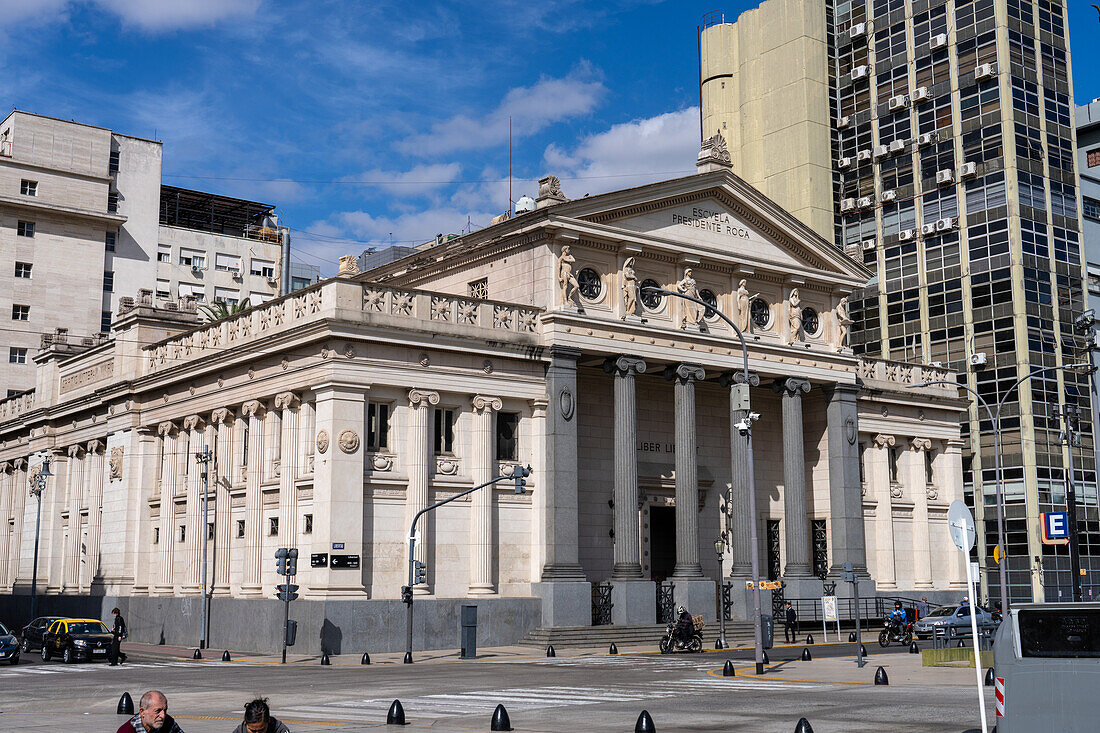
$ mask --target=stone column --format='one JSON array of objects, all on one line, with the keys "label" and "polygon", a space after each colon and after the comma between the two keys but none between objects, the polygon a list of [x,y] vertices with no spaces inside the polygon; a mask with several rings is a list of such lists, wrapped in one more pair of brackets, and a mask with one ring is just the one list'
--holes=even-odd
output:
[{"label": "stone column", "polygon": [[299,408],[299,435],[296,439],[299,447],[298,460],[298,470],[300,475],[312,475],[313,471],[315,408],[312,401],[302,401]]},{"label": "stone column", "polygon": [[244,597],[259,597],[262,593],[262,539],[263,535],[262,482],[264,470],[264,416],[267,408],[258,400],[252,400],[242,405],[242,414],[248,421],[248,438],[246,448],[245,529],[241,592]]},{"label": "stone column", "polygon": [[188,451],[184,458],[187,464],[185,532],[184,553],[186,560],[186,566],[182,591],[186,594],[199,594],[201,589],[201,563],[202,533],[205,528],[202,518],[202,494],[203,488],[200,468],[195,459],[195,454],[201,453],[204,447],[205,420],[197,414],[184,418],[183,427],[188,433]]},{"label": "stone column", "polygon": [[[492,574],[493,526],[492,518],[494,489],[490,486],[475,492],[471,495],[470,519],[470,570],[469,595],[487,595],[495,592]],[[473,409],[472,454],[471,473],[473,484],[477,485],[492,479],[495,473],[493,413],[502,409],[502,401],[496,397],[477,395],[472,400]]]},{"label": "stone column", "polygon": [[[937,477],[941,484],[941,500],[949,504],[955,500],[964,500],[962,460],[962,451],[966,443],[961,440],[947,440],[940,456]],[[966,568],[965,562],[969,559],[959,551],[951,552],[952,546],[945,545],[948,549],[948,578],[949,588],[953,590],[965,590],[967,585]]]},{"label": "stone column", "polygon": [[636,394],[635,375],[646,372],[646,364],[641,358],[628,356],[621,356],[607,361],[604,368],[613,374],[614,390],[614,530],[615,534],[613,579],[642,579],[640,559],[640,542],[638,520],[638,490],[636,443],[637,439],[636,422]]},{"label": "stone column", "polygon": [[797,378],[788,378],[772,385],[782,396],[782,412],[785,544],[787,560],[783,576],[797,579],[811,577],[810,545],[805,476],[804,437],[802,395],[811,391],[808,380]]},{"label": "stone column", "polygon": [[85,446],[89,462],[87,473],[88,498],[86,503],[88,508],[88,539],[86,545],[86,557],[85,568],[82,574],[81,590],[86,591],[92,587],[100,573],[100,554],[102,527],[102,511],[105,470],[105,444],[98,440],[91,440]]},{"label": "stone column", "polygon": [[69,497],[68,488],[72,481],[75,460],[70,459],[65,449],[49,450],[51,457],[51,469],[55,474],[56,485],[51,493],[50,487],[51,481],[47,481],[47,488],[43,494],[41,542],[41,550],[39,566],[39,588],[44,588],[45,594],[58,594],[63,591],[64,579],[64,555],[63,528],[61,522],[62,511]]},{"label": "stone column", "polygon": [[282,412],[281,423],[282,427],[280,469],[279,545],[287,547],[296,547],[298,530],[298,499],[296,481],[298,471],[299,449],[298,451],[300,398],[292,392],[279,393],[275,398],[275,407]]},{"label": "stone column", "polygon": [[829,571],[835,581],[841,581],[839,575],[845,563],[850,562],[860,577],[867,577],[867,572],[861,485],[859,467],[857,385],[837,384],[827,391],[827,426],[831,539],[832,566]]},{"label": "stone column", "polygon": [[9,564],[11,551],[10,546],[11,535],[9,521],[11,514],[14,477],[14,470],[11,462],[4,462],[0,467],[0,593],[7,592],[10,585]]},{"label": "stone column", "polygon": [[80,584],[80,567],[82,536],[81,509],[83,501],[85,464],[86,460],[83,446],[75,445],[68,447],[69,463],[69,487],[67,499],[68,523],[68,539],[64,547],[64,562],[62,591],[78,592]]},{"label": "stone column", "polygon": [[13,471],[11,481],[11,513],[13,518],[12,533],[9,542],[8,564],[6,589],[10,590],[19,577],[20,564],[22,555],[21,550],[24,532],[25,512],[26,502],[29,496],[29,491],[27,471],[27,461],[24,457],[14,460],[12,467]]},{"label": "stone column", "polygon": [[908,454],[908,488],[914,503],[913,518],[913,544],[914,588],[932,588],[932,577],[928,501],[928,489],[926,477],[925,451],[931,449],[931,441],[926,438],[911,438]]},{"label": "stone column", "polygon": [[[731,490],[726,509],[728,519],[727,528],[731,536],[732,561],[730,577],[747,578],[751,577],[751,530],[753,521],[760,522],[750,514],[750,485],[748,473],[748,441],[735,426],[743,419],[743,411],[739,408],[735,391],[745,380],[743,371],[735,370],[722,375],[719,381],[722,386],[730,389],[730,411]],[[758,374],[749,372],[749,388],[759,386],[760,381]],[[764,536],[761,531],[758,536]]]},{"label": "stone column", "polygon": [[264,419],[264,448],[263,471],[264,481],[272,480],[278,477],[278,467],[281,455],[281,437],[282,431],[281,427],[282,417],[278,408],[266,412]]},{"label": "stone column", "polygon": [[893,491],[890,474],[890,454],[896,442],[893,435],[879,434],[874,437],[870,451],[869,476],[872,494],[876,504],[875,517],[876,556],[874,580],[878,589],[887,590],[897,589],[892,511]]},{"label": "stone column", "polygon": [[177,455],[179,441],[176,426],[171,422],[161,422],[158,427],[158,433],[161,437],[162,464],[159,494],[160,501],[159,534],[159,546],[160,572],[154,591],[160,595],[170,595],[174,593],[172,572],[174,557],[173,551],[174,547],[173,527],[174,523],[174,498],[179,466]]},{"label": "stone column", "polygon": [[[432,457],[432,444],[433,406],[439,404],[439,392],[419,389],[409,391],[410,415],[407,451],[408,455],[408,486],[402,535],[404,542],[408,541],[407,533],[416,514],[428,504]],[[421,541],[417,543],[413,559],[424,562],[428,534],[423,517],[418,525]],[[420,595],[430,593],[428,582],[414,585],[414,593]],[[407,565],[402,576],[407,581]]]},{"label": "stone column", "polygon": [[219,408],[211,413],[211,423],[216,428],[215,457],[210,473],[211,488],[213,492],[215,532],[211,561],[213,569],[211,584],[212,595],[226,596],[230,594],[229,580],[231,524],[231,498],[230,494],[231,480],[235,463],[236,446],[241,436],[235,433],[234,426],[237,421],[233,411],[227,408]]},{"label": "stone column", "polygon": [[689,364],[679,364],[669,372],[669,376],[674,382],[675,475],[676,559],[674,578],[703,578],[699,555],[699,549],[697,439],[695,396],[695,381],[705,379],[705,372],[701,366]]}]

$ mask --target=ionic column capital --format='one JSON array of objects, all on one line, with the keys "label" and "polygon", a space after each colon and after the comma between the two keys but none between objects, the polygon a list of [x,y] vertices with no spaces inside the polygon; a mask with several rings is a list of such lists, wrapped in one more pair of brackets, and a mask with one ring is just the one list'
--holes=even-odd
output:
[{"label": "ionic column capital", "polygon": [[[739,384],[746,383],[746,379],[744,370],[733,370],[723,373],[719,378],[719,383],[724,387],[730,387]],[[748,374],[747,382],[750,386],[756,387],[760,385],[760,378],[758,373],[751,371]]]},{"label": "ionic column capital", "polygon": [[772,389],[777,393],[785,393],[790,396],[799,396],[810,391],[811,387],[810,382],[806,379],[794,377],[778,380],[772,384]]},{"label": "ionic column capital", "polygon": [[873,439],[873,441],[877,447],[881,448],[894,446],[896,441],[895,436],[884,434],[878,434]]},{"label": "ionic column capital", "polygon": [[489,411],[489,412],[501,410],[503,405],[502,400],[498,397],[480,395],[476,395],[471,400],[473,408],[476,412]]},{"label": "ionic column capital", "polygon": [[189,431],[202,430],[205,425],[205,421],[200,415],[192,415],[184,418],[183,425],[184,429]]},{"label": "ionic column capital", "polygon": [[685,363],[680,364],[667,366],[664,371],[664,375],[667,380],[688,383],[696,381],[701,381],[705,379],[705,369],[700,365]]},{"label": "ionic column capital", "polygon": [[413,407],[435,405],[440,402],[440,396],[438,392],[429,390],[420,389],[416,388],[409,391],[408,396],[410,403]]},{"label": "ionic column capital", "polygon": [[638,357],[626,355],[619,355],[621,356],[606,359],[604,364],[604,368],[607,373],[615,373],[621,376],[625,376],[644,373],[647,365],[644,360]]},{"label": "ionic column capital", "polygon": [[105,445],[100,439],[94,439],[87,442],[85,445],[86,452],[92,454],[97,454],[104,451]]},{"label": "ionic column capital", "polygon": [[292,392],[284,392],[276,395],[274,399],[274,404],[275,408],[281,410],[296,407],[301,401],[299,396]]},{"label": "ionic column capital", "polygon": [[916,437],[910,440],[910,449],[916,452],[931,450],[931,439]]},{"label": "ionic column capital", "polygon": [[10,474],[14,473],[15,468],[14,467],[13,462],[5,462],[0,465],[0,473],[6,474]]},{"label": "ionic column capital", "polygon": [[258,418],[262,418],[266,409],[263,403],[258,400],[253,400],[244,403],[241,407],[241,411],[243,416],[250,418],[254,417]]},{"label": "ionic column capital", "polygon": [[71,458],[80,457],[85,451],[84,447],[80,445],[70,445],[67,449],[67,455]]},{"label": "ionic column capital", "polygon": [[11,466],[13,471],[23,470],[27,468],[28,460],[24,457],[14,459],[11,463]]},{"label": "ionic column capital", "polygon": [[167,437],[168,436],[176,431],[176,426],[174,422],[170,421],[165,421],[157,424],[157,434],[163,437]]},{"label": "ionic column capital", "polygon": [[231,422],[234,417],[233,411],[229,408],[220,408],[215,410],[211,414],[211,423],[214,425],[219,425]]}]

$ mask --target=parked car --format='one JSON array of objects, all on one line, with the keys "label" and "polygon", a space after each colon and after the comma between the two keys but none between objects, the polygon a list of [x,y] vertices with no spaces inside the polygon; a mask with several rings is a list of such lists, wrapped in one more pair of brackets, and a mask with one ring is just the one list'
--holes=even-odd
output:
[{"label": "parked car", "polygon": [[20,656],[20,652],[19,643],[13,633],[0,622],[0,663],[7,662],[12,665],[18,664]]},{"label": "parked car", "polygon": [[112,637],[110,630],[101,621],[94,619],[61,619],[53,622],[43,637],[41,652],[42,660],[47,662],[54,655],[60,656],[66,664],[82,660],[93,661],[97,659],[107,659]]},{"label": "parked car", "polygon": [[47,616],[45,617],[38,617],[22,628],[21,635],[21,643],[20,648],[23,653],[29,653],[33,650],[41,648],[42,644],[42,639],[45,632],[53,622],[64,617]]},{"label": "parked car", "polygon": [[[970,618],[971,606],[965,604],[941,606],[916,622],[914,626],[914,632],[918,639],[926,639],[931,637],[937,628],[942,628],[949,637],[957,637],[968,636],[972,635]],[[988,610],[977,606],[977,620],[979,629],[996,629],[999,623]]]}]

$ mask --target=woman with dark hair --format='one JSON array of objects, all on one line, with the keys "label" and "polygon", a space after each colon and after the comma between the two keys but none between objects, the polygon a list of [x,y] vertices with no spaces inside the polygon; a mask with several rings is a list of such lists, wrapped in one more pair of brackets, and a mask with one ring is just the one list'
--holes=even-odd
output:
[{"label": "woman with dark hair", "polygon": [[266,698],[258,698],[245,704],[243,722],[235,729],[234,733],[291,733],[286,725],[271,716],[269,706]]}]

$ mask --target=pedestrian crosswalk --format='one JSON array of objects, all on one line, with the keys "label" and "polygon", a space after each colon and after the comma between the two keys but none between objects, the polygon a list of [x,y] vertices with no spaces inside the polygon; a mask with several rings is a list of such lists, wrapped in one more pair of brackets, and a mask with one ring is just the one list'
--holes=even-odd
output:
[{"label": "pedestrian crosswalk", "polygon": [[[170,667],[188,667],[195,668],[196,663],[183,661],[147,662],[138,662],[134,661],[115,667],[100,663],[62,664],[23,664],[7,667],[0,667],[0,678],[27,677],[43,677],[78,673],[110,673],[123,670],[146,669],[162,669]],[[232,663],[206,662],[203,664],[212,664],[220,666],[232,666]]]},{"label": "pedestrian crosswalk", "polygon": [[[412,721],[474,715],[490,716],[497,705],[502,704],[510,711],[517,711],[618,702],[641,702],[658,698],[668,698],[727,691],[791,691],[819,689],[819,685],[774,682],[705,676],[701,678],[666,680],[656,683],[615,686],[573,686],[555,685],[536,687],[510,688],[417,696],[401,700],[407,716]],[[384,720],[393,698],[371,698],[314,705],[295,706],[287,709],[288,714],[307,715],[330,720],[363,722]]]}]

